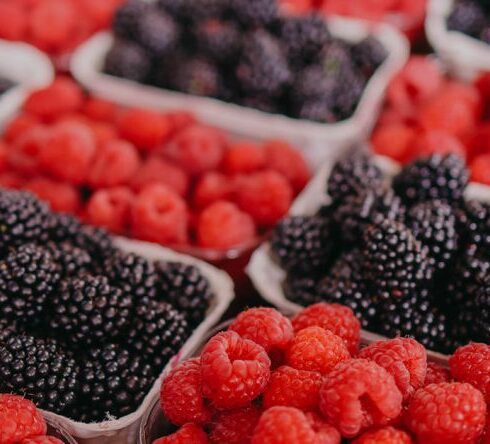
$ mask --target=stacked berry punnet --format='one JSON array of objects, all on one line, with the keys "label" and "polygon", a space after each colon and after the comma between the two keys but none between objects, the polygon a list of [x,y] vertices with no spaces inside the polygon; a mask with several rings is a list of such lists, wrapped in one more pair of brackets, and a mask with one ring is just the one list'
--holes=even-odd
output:
[{"label": "stacked berry punnet", "polygon": [[413,56],[405,67],[393,80],[388,89],[386,102],[371,140],[374,150],[380,154],[393,158],[398,162],[405,163],[421,156],[426,156],[433,153],[455,153],[465,157],[471,170],[471,180],[490,184],[490,74],[483,74],[471,85],[446,78],[440,66],[436,60],[420,56]]},{"label": "stacked berry punnet", "polygon": [[73,216],[51,212],[47,206],[28,192],[0,190],[0,391],[22,395],[36,402],[39,407],[83,422],[98,422],[108,418],[118,418],[136,410],[171,357],[177,354],[192,331],[203,319],[213,296],[209,283],[196,267],[178,262],[150,261],[141,256],[119,250],[105,230],[82,224]]},{"label": "stacked berry punnet", "polygon": [[490,3],[486,0],[456,0],[454,7],[447,20],[447,26],[450,31],[458,31],[489,44],[490,44]]},{"label": "stacked berry punnet", "polygon": [[339,444],[344,441],[359,444],[443,444],[477,444],[485,434],[489,388],[490,345],[473,343],[458,349],[449,361],[450,370],[428,361],[426,349],[414,339],[401,337],[373,343],[360,349],[360,322],[349,308],[336,304],[318,303],[303,310],[290,320],[271,308],[255,308],[242,312],[231,324],[228,330],[217,334],[205,344],[200,355],[181,363],[161,382],[160,403],[165,418],[178,428],[174,433],[156,440],[153,444]]},{"label": "stacked berry punnet", "polygon": [[380,42],[371,36],[353,45],[332,37],[322,16],[314,14],[298,17],[281,16],[277,0],[235,0],[231,2],[224,0],[211,1],[203,0],[159,0],[153,5],[141,0],[130,0],[115,13],[113,28],[116,40],[106,57],[104,70],[108,74],[189,94],[212,97],[271,113],[282,114],[295,118],[331,123],[350,118],[355,111],[368,80],[385,59],[387,54]]},{"label": "stacked berry punnet", "polygon": [[22,111],[7,127],[0,143],[0,185],[7,187],[28,189],[51,204],[53,209],[79,215],[88,223],[104,227],[115,233],[185,249],[190,245],[221,251],[237,247],[248,247],[256,244],[260,235],[286,214],[294,197],[309,180],[310,172],[301,154],[288,144],[278,140],[261,143],[229,139],[222,131],[201,124],[190,114],[179,112],[164,113],[142,109],[121,109],[110,103],[93,97],[86,97],[76,84],[60,76],[51,86],[35,92],[26,101]]}]

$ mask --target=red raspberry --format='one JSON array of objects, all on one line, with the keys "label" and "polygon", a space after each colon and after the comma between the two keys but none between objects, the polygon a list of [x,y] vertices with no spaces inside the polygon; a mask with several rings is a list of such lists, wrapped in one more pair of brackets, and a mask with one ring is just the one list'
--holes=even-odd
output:
[{"label": "red raspberry", "polygon": [[165,155],[175,162],[189,174],[194,175],[217,169],[221,162],[224,154],[224,138],[221,132],[217,129],[197,124],[185,128],[177,134],[169,144],[165,147],[163,151]]},{"label": "red raspberry", "polygon": [[350,354],[344,342],[341,338],[330,331],[320,327],[312,326],[299,331],[291,342],[290,346],[286,354],[286,360],[287,364],[294,368],[301,370],[316,371],[326,375],[339,363],[350,358]]},{"label": "red raspberry", "polygon": [[20,4],[14,1],[4,1],[0,3],[0,38],[8,40],[21,40],[24,38],[27,21],[27,13]]},{"label": "red raspberry", "polygon": [[407,125],[402,123],[397,123],[380,127],[375,130],[372,137],[371,142],[376,153],[392,158],[399,162],[404,163],[407,161],[410,156],[410,150],[416,135],[415,130]]},{"label": "red raspberry", "polygon": [[131,143],[121,140],[110,140],[99,147],[92,164],[88,177],[88,184],[94,188],[101,188],[127,184],[139,168],[139,156],[137,151]]},{"label": "red raspberry", "polygon": [[181,196],[186,196],[189,185],[189,180],[185,172],[179,167],[159,156],[154,155],[149,157],[141,166],[134,176],[130,186],[136,191],[140,191],[148,185],[157,184],[161,184],[170,188]]},{"label": "red raspberry", "polygon": [[424,386],[435,383],[450,382],[451,380],[451,376],[449,370],[435,363],[429,362],[427,365],[427,371]]},{"label": "red raspberry", "polygon": [[427,354],[425,348],[415,340],[411,338],[399,338],[401,337],[390,340],[376,342],[359,351],[358,357],[371,360],[387,370],[393,377],[397,385],[405,400],[413,395],[414,391],[422,386],[426,377],[427,367]]},{"label": "red raspberry", "polygon": [[360,337],[360,323],[350,308],[337,304],[317,303],[306,308],[297,314],[291,321],[296,332],[310,326],[318,326],[330,331],[343,339],[351,354],[354,355],[358,352]]},{"label": "red raspberry", "polygon": [[252,243],[256,237],[255,225],[252,218],[247,214],[243,212],[233,203],[224,201],[217,201],[205,209],[199,216],[197,228],[197,239],[199,246],[206,248],[214,248],[224,250],[247,245]]},{"label": "red raspberry", "polygon": [[300,370],[287,366],[282,366],[272,372],[270,381],[264,392],[263,399],[263,405],[265,409],[278,405],[295,407],[303,411],[312,411],[318,409],[319,399],[319,393],[323,378],[319,372]]},{"label": "red raspberry", "polygon": [[266,161],[265,151],[256,144],[251,142],[236,142],[238,143],[231,144],[224,154],[223,161],[223,169],[228,174],[244,174],[254,172],[265,167]]},{"label": "red raspberry", "polygon": [[250,340],[260,345],[268,352],[274,349],[284,350],[289,344],[294,336],[293,328],[290,320],[284,316],[278,311],[272,308],[260,307],[258,308],[252,308],[241,312],[231,324],[229,329],[239,334],[242,338]]},{"label": "red raspberry", "polygon": [[100,0],[79,0],[80,4],[80,7],[85,15],[89,18],[91,23],[92,23],[96,29],[104,29],[110,26],[115,9],[122,3],[121,0],[105,0],[104,2],[100,2]]},{"label": "red raspberry", "polygon": [[466,156],[466,150],[464,146],[458,138],[446,132],[437,130],[433,130],[431,131],[426,131],[417,137],[413,146],[412,159],[419,157],[427,157],[433,154],[448,154],[453,153],[465,158]]},{"label": "red raspberry", "polygon": [[17,173],[10,171],[0,172],[0,187],[5,188],[9,188],[20,189],[24,187],[25,181],[25,177]]},{"label": "red raspberry", "polygon": [[211,426],[210,439],[213,444],[249,444],[253,433],[261,415],[260,410],[253,406],[242,409],[220,412],[217,417],[213,422]]},{"label": "red raspberry", "polygon": [[41,413],[32,402],[16,395],[0,394],[0,443],[5,444],[14,444],[28,437],[46,434],[47,427]]},{"label": "red raspberry", "polygon": [[57,438],[50,436],[39,436],[35,437],[31,437],[23,440],[18,444],[64,444],[62,443],[64,442]]},{"label": "red raspberry", "polygon": [[198,181],[194,190],[193,202],[197,208],[202,209],[220,200],[227,200],[232,197],[233,189],[233,184],[227,176],[217,172],[207,172]]},{"label": "red raspberry", "polygon": [[7,160],[10,165],[17,170],[26,174],[34,174],[40,171],[41,158],[48,136],[48,131],[43,125],[36,125],[26,130],[24,134],[18,137],[12,144],[7,153]]},{"label": "red raspberry", "polygon": [[417,442],[421,444],[456,444],[475,443],[484,430],[486,418],[486,404],[482,393],[469,384],[463,383],[441,383],[439,384],[432,384],[418,390],[414,395],[408,407],[405,418],[405,422],[410,431],[417,437]]},{"label": "red raspberry", "polygon": [[471,343],[458,349],[449,359],[450,370],[452,377],[458,381],[470,383],[482,392],[485,396],[487,402],[490,402],[490,345],[479,343]]},{"label": "red raspberry", "polygon": [[264,349],[259,345],[249,340],[241,338],[238,334],[232,331],[227,331],[216,335],[206,344],[202,352],[201,361],[203,388],[203,395],[212,401],[215,406],[220,409],[227,409],[245,407],[263,392],[270,378],[270,368],[271,362]]},{"label": "red raspberry", "polygon": [[470,165],[471,173],[471,181],[482,183],[490,186],[490,154],[483,154],[474,158]]},{"label": "red raspberry", "polygon": [[89,120],[86,125],[89,126],[93,134],[97,147],[103,146],[105,144],[111,141],[120,139],[115,127],[111,125],[106,123],[94,121]]},{"label": "red raspberry", "polygon": [[45,120],[50,121],[55,118],[64,114],[77,111],[82,106],[83,100],[83,94],[80,88],[74,81],[64,77],[57,77],[51,85],[33,92],[27,99],[23,107],[25,111],[35,116]]},{"label": "red raspberry", "polygon": [[475,130],[468,139],[464,141],[468,150],[468,156],[466,157],[472,158],[481,154],[490,153],[490,122],[480,122],[477,126]]},{"label": "red raspberry", "polygon": [[7,145],[6,143],[1,140],[0,141],[0,173],[3,172],[8,169],[8,165],[7,154],[10,149]]},{"label": "red raspberry", "polygon": [[447,97],[452,97],[456,101],[462,101],[466,103],[470,110],[472,115],[476,121],[480,119],[483,109],[483,101],[477,88],[472,85],[455,81],[448,81],[443,91]]},{"label": "red raspberry", "polygon": [[211,419],[211,413],[209,409],[206,405],[202,393],[201,367],[200,358],[192,358],[180,364],[168,374],[168,376],[163,380],[160,392],[160,405],[166,417],[173,423],[177,425],[183,425],[189,422],[200,424],[207,424]]},{"label": "red raspberry", "polygon": [[362,435],[358,438],[353,441],[352,444],[412,444],[413,442],[409,435],[405,432],[401,430],[396,429],[389,426],[382,428],[376,430],[367,432]]},{"label": "red raspberry", "polygon": [[93,120],[110,123],[114,122],[118,111],[118,107],[111,102],[100,98],[94,97],[89,97],[85,102],[82,108],[82,113],[88,117]]},{"label": "red raspberry", "polygon": [[169,188],[163,185],[155,184],[144,188],[134,201],[131,212],[132,222],[132,231],[134,236],[143,240],[165,244],[184,244],[187,240],[188,219],[186,202],[183,199]]},{"label": "red raspberry", "polygon": [[400,415],[402,408],[402,396],[393,378],[384,368],[373,362],[363,359],[351,359],[338,364],[326,377],[320,392],[320,408],[325,417],[341,432],[342,436],[349,438],[355,436],[364,430],[373,426],[385,425]]},{"label": "red raspberry", "polygon": [[475,81],[475,86],[478,90],[483,100],[488,101],[486,102],[490,101],[490,73],[482,73]]},{"label": "red raspberry", "polygon": [[155,149],[166,141],[169,135],[170,127],[166,119],[159,113],[155,111],[135,108],[127,111],[121,116],[117,125],[121,136],[131,142],[140,149],[149,151]]},{"label": "red raspberry", "polygon": [[36,126],[40,123],[38,118],[30,114],[22,113],[14,118],[6,125],[4,133],[4,139],[8,142],[12,142],[16,140],[27,132],[32,128]]},{"label": "red raspberry", "polygon": [[487,419],[485,429],[482,436],[479,444],[490,444],[490,415],[487,415]]},{"label": "red raspberry", "polygon": [[120,186],[108,189],[97,190],[91,197],[87,204],[86,213],[87,222],[91,224],[104,227],[110,231],[122,234],[128,232],[131,210],[131,205],[135,197],[129,188]]},{"label": "red raspberry", "polygon": [[153,444],[208,444],[208,438],[205,432],[199,427],[194,424],[186,424],[173,434],[156,440]]},{"label": "red raspberry", "polygon": [[264,148],[266,155],[266,159],[267,167],[282,174],[290,183],[294,190],[297,192],[301,191],[308,182],[310,178],[310,170],[302,154],[288,143],[280,140],[272,140],[264,144]]},{"label": "red raspberry", "polygon": [[197,120],[193,114],[187,111],[170,111],[172,112],[167,112],[164,116],[168,121],[170,125],[171,129],[171,134],[174,135],[182,130],[187,127],[193,125],[197,123]]},{"label": "red raspberry", "polygon": [[284,177],[275,171],[268,170],[261,172],[255,173],[243,179],[237,190],[237,202],[240,207],[252,216],[257,224],[261,226],[272,226],[286,214],[292,201],[293,193],[291,186]]},{"label": "red raspberry", "polygon": [[24,187],[32,192],[41,199],[49,203],[53,210],[59,212],[76,214],[80,210],[81,202],[79,191],[73,186],[67,183],[53,180],[46,177],[38,177],[28,181]]},{"label": "red raspberry", "polygon": [[320,442],[317,444],[341,444],[341,436],[338,430],[331,425],[325,422],[323,418],[319,414],[312,412],[307,412],[306,416],[311,426],[316,433],[317,431],[317,440]]}]

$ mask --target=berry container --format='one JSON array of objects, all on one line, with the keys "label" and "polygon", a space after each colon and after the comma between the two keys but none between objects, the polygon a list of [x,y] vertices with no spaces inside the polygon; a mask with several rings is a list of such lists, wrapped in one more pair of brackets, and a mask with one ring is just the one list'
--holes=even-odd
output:
[{"label": "berry container", "polygon": [[54,437],[59,439],[65,444],[76,444],[75,440],[65,429],[59,422],[48,419],[46,421],[48,426],[47,430],[47,434]]},{"label": "berry container", "polygon": [[227,130],[233,134],[259,140],[280,138],[286,140],[302,148],[308,161],[314,166],[320,161],[335,155],[339,151],[366,137],[374,125],[383,100],[385,91],[390,81],[406,62],[409,54],[409,45],[407,40],[401,33],[391,26],[383,24],[372,24],[351,19],[332,18],[327,21],[332,35],[346,41],[356,42],[371,34],[378,39],[388,51],[388,57],[368,82],[356,111],[351,118],[335,124],[325,124],[290,118],[285,116],[266,113],[234,104],[230,104],[213,98],[194,96],[141,84],[125,79],[120,79],[101,72],[105,57],[114,39],[110,33],[101,33],[94,36],[78,49],[71,60],[71,73],[82,85],[95,94],[123,105],[146,107],[161,109],[183,109],[191,111],[202,121]]},{"label": "berry container", "polygon": [[447,26],[447,19],[453,9],[455,2],[454,0],[430,0],[428,7],[425,25],[426,35],[431,45],[453,75],[463,80],[472,81],[481,71],[490,71],[490,45],[457,31],[450,31]]},{"label": "berry container", "polygon": [[[202,340],[206,333],[217,324],[227,309],[234,297],[234,287],[231,278],[224,272],[202,261],[189,256],[178,253],[155,244],[118,237],[115,244],[123,251],[135,253],[150,260],[171,260],[193,265],[199,268],[203,276],[207,278],[214,293],[214,297],[209,308],[205,319],[193,332],[177,355],[173,357],[162,371],[161,375],[165,374],[175,366],[183,356],[188,356]],[[158,378],[140,406],[136,411],[124,417],[114,420],[109,420],[99,423],[86,424],[77,422],[65,417],[49,412],[43,412],[47,419],[61,425],[81,444],[133,444],[136,440],[139,425],[144,413],[148,410],[153,399],[159,391],[160,384]]]}]

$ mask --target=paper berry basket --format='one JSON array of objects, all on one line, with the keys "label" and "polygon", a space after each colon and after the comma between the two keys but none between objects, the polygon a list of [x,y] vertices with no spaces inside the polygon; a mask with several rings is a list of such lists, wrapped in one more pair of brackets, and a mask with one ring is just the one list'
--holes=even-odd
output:
[{"label": "paper berry basket", "polygon": [[[177,261],[183,263],[196,266],[209,282],[214,295],[204,321],[196,328],[184,344],[179,353],[173,357],[162,371],[161,376],[170,371],[183,356],[188,356],[202,340],[206,333],[217,324],[234,297],[234,287],[231,278],[224,272],[202,261],[189,256],[178,253],[155,244],[123,238],[116,238],[116,244],[121,250],[137,254],[149,260]],[[149,408],[152,401],[159,391],[160,381],[157,379],[139,407],[136,411],[124,417],[99,423],[83,424],[53,413],[44,411],[43,413],[48,420],[56,424],[60,424],[65,429],[81,444],[133,444],[136,440],[139,424],[144,414]]]},{"label": "paper berry basket", "polygon": [[76,444],[75,440],[65,429],[61,424],[55,421],[48,419],[46,421],[48,426],[47,431],[48,435],[59,439],[65,444]]},{"label": "paper berry basket", "polygon": [[328,20],[328,26],[332,35],[346,41],[356,42],[371,34],[378,39],[388,51],[388,57],[368,82],[356,111],[351,118],[335,124],[322,124],[263,112],[211,98],[194,96],[141,84],[101,73],[105,57],[114,39],[110,33],[101,33],[93,37],[79,48],[73,56],[71,63],[71,71],[74,77],[90,91],[100,96],[124,105],[133,106],[151,107],[159,109],[184,109],[192,111],[202,121],[227,130],[234,134],[260,140],[277,138],[289,141],[297,146],[302,147],[306,156],[312,165],[318,165],[318,161],[334,155],[338,151],[367,136],[374,124],[383,101],[385,91],[390,81],[406,62],[409,54],[408,40],[392,26],[381,24],[377,25],[350,19],[333,18]]}]

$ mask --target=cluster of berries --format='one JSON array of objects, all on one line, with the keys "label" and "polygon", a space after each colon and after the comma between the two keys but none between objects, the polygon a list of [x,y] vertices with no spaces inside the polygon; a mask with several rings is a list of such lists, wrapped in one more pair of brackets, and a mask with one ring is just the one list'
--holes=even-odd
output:
[{"label": "cluster of berries", "polygon": [[287,298],[302,305],[319,301],[336,302],[350,306],[363,321],[363,327],[385,336],[412,335],[427,348],[446,353],[471,340],[490,342],[490,281],[487,276],[490,265],[489,247],[490,233],[490,204],[463,198],[469,175],[463,159],[453,154],[432,156],[418,159],[407,165],[390,181],[368,155],[358,151],[335,164],[328,180],[327,193],[331,201],[314,215],[285,218],[276,228],[270,243],[274,257],[287,272],[284,288]]},{"label": "cluster of berries", "polygon": [[71,51],[82,42],[95,32],[109,27],[115,10],[122,2],[121,0],[3,0],[0,3],[0,38],[15,41],[25,41],[54,56],[59,56]]},{"label": "cluster of berries", "polygon": [[417,157],[429,155],[433,153],[455,153],[466,158],[472,174],[471,180],[490,184],[490,74],[484,74],[472,85],[445,78],[442,70],[437,61],[421,56],[413,56],[405,67],[388,87],[386,104],[372,137],[371,142],[375,151],[403,163],[410,161]]},{"label": "cluster of berries", "polygon": [[178,262],[150,261],[140,256],[120,250],[104,230],[80,223],[77,219],[69,215],[51,212],[47,205],[26,191],[0,190],[0,391],[22,395],[35,402],[39,407],[84,422],[99,422],[109,417],[117,418],[135,411],[166,364],[178,352],[197,324],[203,320],[213,295],[209,282],[196,267]]},{"label": "cluster of berries", "polygon": [[456,0],[454,7],[447,20],[448,30],[460,32],[489,44],[490,44],[490,3],[486,0]]},{"label": "cluster of berries", "polygon": [[303,16],[280,15],[278,0],[215,0],[159,0],[153,6],[142,0],[130,0],[115,13],[113,28],[116,39],[106,57],[104,71],[109,74],[189,94],[212,97],[271,113],[284,114],[290,117],[330,123],[350,118],[355,111],[367,82],[386,57],[386,49],[373,36],[353,44],[332,37],[322,16],[315,13]]},{"label": "cluster of berries", "polygon": [[246,141],[232,141],[221,131],[201,124],[190,114],[182,112],[159,112],[141,109],[123,109],[100,99],[85,96],[73,81],[60,77],[51,85],[30,95],[24,104],[23,111],[7,125],[3,139],[0,143],[0,184],[5,187],[27,189],[48,202],[54,210],[78,215],[90,224],[101,226],[113,232],[163,244],[184,247],[191,243],[201,247],[223,250],[239,246],[254,244],[262,231],[273,225],[286,214],[294,197],[309,180],[310,172],[301,154],[284,141],[271,141],[262,145]]},{"label": "cluster of berries", "polygon": [[153,444],[284,444],[340,444],[341,440],[358,444],[462,443],[476,444],[485,432],[487,403],[490,399],[489,382],[490,346],[474,343],[458,349],[449,361],[450,370],[428,361],[426,349],[414,339],[401,337],[372,343],[360,349],[360,323],[349,308],[335,304],[319,303],[306,308],[290,320],[272,308],[254,308],[243,312],[232,322],[227,331],[218,333],[205,344],[199,357],[192,358],[178,365],[161,383],[160,402],[165,418],[179,428],[174,434],[156,440]]}]

